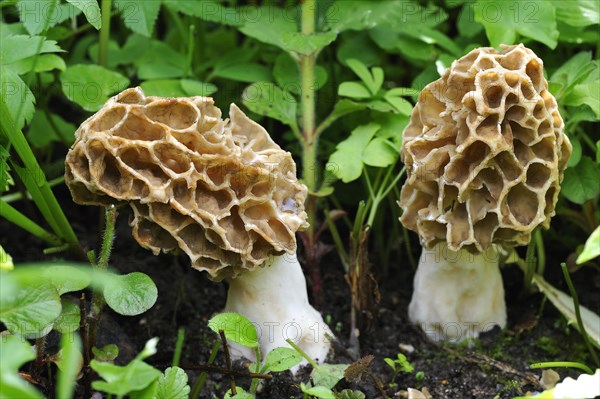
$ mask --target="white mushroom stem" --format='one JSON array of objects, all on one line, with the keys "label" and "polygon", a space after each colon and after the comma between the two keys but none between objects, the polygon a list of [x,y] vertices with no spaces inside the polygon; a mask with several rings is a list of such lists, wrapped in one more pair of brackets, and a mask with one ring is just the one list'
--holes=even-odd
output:
[{"label": "white mushroom stem", "polygon": [[420,326],[431,339],[437,341],[444,340],[457,341],[478,337],[479,333],[491,330],[496,324],[502,328],[506,326],[506,311],[502,279],[499,268],[497,251],[492,247],[482,253],[471,253],[466,250],[452,251],[448,249],[446,243],[440,243],[431,249],[423,249],[415,277],[413,294],[409,308],[409,317],[412,322]]},{"label": "white mushroom stem", "polygon": [[[312,358],[319,363],[324,362],[330,347],[330,339],[326,336],[334,336],[320,314],[309,304],[306,285],[306,281],[296,255],[285,254],[273,258],[272,263],[254,271],[245,273],[234,279],[230,283],[225,311],[239,313],[249,319],[255,325],[259,339],[261,354],[263,361],[268,352],[277,347],[290,347],[285,339],[290,339]],[[232,356],[255,360],[255,351],[232,343],[231,348]]]}]

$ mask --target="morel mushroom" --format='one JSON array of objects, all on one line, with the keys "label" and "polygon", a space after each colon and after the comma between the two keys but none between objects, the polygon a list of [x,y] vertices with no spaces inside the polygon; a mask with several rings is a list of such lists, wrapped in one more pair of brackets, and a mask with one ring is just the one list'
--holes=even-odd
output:
[{"label": "morel mushroom", "polygon": [[[179,249],[188,254],[193,268],[206,272],[212,280],[231,279],[226,309],[246,315],[261,331],[261,347],[265,353],[274,347],[287,345],[285,338],[293,339],[314,358],[323,361],[330,347],[325,334],[331,334],[318,312],[308,304],[305,279],[296,257],[296,231],[307,228],[304,203],[308,189],[297,180],[295,164],[290,154],[273,142],[264,128],[251,120],[235,105],[231,104],[229,120],[221,120],[221,112],[208,97],[175,98],[146,97],[140,88],[125,90],[108,101],[101,110],[84,122],[76,132],[76,140],[66,157],[66,182],[76,203],[98,205],[129,204],[134,212],[130,222],[136,242],[156,254]],[[252,359],[253,351],[241,353]]]},{"label": "morel mushroom", "polygon": [[403,137],[402,158],[407,168],[407,179],[402,189],[399,204],[404,211],[400,220],[404,226],[418,233],[423,249],[414,283],[414,292],[409,308],[409,316],[412,322],[419,324],[434,339],[459,340],[468,336],[475,337],[497,325],[504,327],[506,323],[504,294],[495,245],[515,246],[528,244],[534,229],[539,226],[547,228],[554,213],[564,170],[571,152],[571,144],[563,132],[564,124],[543,74],[543,63],[533,52],[521,45],[502,46],[500,51],[490,48],[478,48],[453,63],[440,79],[427,85],[420,94]]}]

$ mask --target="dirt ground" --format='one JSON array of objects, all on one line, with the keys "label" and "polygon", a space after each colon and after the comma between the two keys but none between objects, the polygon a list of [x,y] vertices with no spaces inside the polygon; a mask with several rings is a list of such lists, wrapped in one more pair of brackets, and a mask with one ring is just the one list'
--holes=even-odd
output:
[{"label": "dirt ground", "polygon": [[[563,360],[589,362],[580,336],[540,294],[521,296],[523,274],[514,266],[504,267],[502,271],[505,284],[509,324],[507,330],[492,330],[470,345],[439,345],[428,341],[420,331],[408,322],[407,309],[411,294],[413,272],[409,265],[400,261],[385,274],[376,268],[382,298],[374,331],[361,335],[361,356],[375,355],[370,370],[371,377],[352,383],[342,381],[337,388],[361,390],[369,398],[382,398],[381,387],[389,398],[401,397],[408,388],[427,388],[434,399],[509,398],[542,389],[536,382],[541,370],[528,370],[532,362]],[[116,363],[127,363],[150,337],[160,337],[159,352],[147,361],[162,369],[169,366],[179,326],[186,328],[181,366],[188,367],[206,363],[216,336],[207,326],[208,319],[224,307],[227,289],[226,283],[211,283],[205,275],[191,268],[186,256],[161,255],[156,257],[136,244],[127,225],[128,211],[124,210],[120,214],[111,266],[121,273],[141,271],[151,276],[159,290],[158,302],[147,313],[134,317],[122,317],[107,309],[103,314],[98,346],[115,342],[121,351]],[[326,300],[319,309],[328,321],[337,338],[329,363],[349,363],[353,361],[347,353],[349,330],[350,292],[344,280],[344,272],[336,254],[330,253],[322,261]],[[44,259],[41,252],[44,244],[0,219],[0,243],[13,257],[16,263]],[[71,206],[67,191],[59,187],[58,194],[82,244],[89,248],[97,248],[99,212],[98,208]],[[304,369],[294,378],[289,372],[279,373],[265,383],[257,397],[266,399],[303,398],[298,384],[307,381],[309,369]],[[583,305],[600,312],[600,275],[593,268],[583,268],[572,275]],[[398,375],[392,384],[392,370],[383,362],[385,357],[395,358],[402,350],[399,345],[413,345],[414,351],[405,354],[415,369],[414,373]],[[567,291],[558,265],[568,254],[547,253],[546,279],[558,288]],[[228,387],[227,379],[217,374],[210,374],[201,398],[222,398]],[[560,377],[577,376],[577,372],[559,369]],[[187,369],[192,384],[199,372]],[[239,379],[238,386],[249,388],[249,380]],[[224,366],[224,356],[220,353],[215,363]],[[417,381],[416,372],[422,372],[424,377]],[[54,338],[50,337],[50,351]]]}]

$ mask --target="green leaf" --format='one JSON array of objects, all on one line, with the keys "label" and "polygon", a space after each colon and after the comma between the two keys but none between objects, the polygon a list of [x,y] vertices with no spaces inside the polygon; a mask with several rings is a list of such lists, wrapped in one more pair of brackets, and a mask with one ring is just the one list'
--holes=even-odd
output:
[{"label": "green leaf", "polygon": [[399,157],[399,153],[392,143],[385,139],[377,137],[370,141],[366,148],[364,150],[362,157],[362,161],[367,165],[377,167],[386,167],[395,163]]},{"label": "green leaf", "polygon": [[43,399],[43,397],[37,390],[18,375],[19,370],[23,364],[35,359],[35,353],[32,347],[20,337],[13,335],[5,336],[0,339],[0,390],[3,398]]},{"label": "green leaf", "polygon": [[68,67],[62,74],[60,78],[63,92],[68,99],[76,103],[88,111],[98,111],[109,98],[112,95],[125,89],[129,84],[129,79],[118,73],[107,69],[98,65],[86,65],[80,64]]},{"label": "green leaf", "polygon": [[592,56],[590,52],[580,52],[561,65],[550,77],[550,84],[560,89],[552,93],[560,100],[561,100],[563,96],[567,95],[575,85],[582,83],[598,67],[592,61]]},{"label": "green leaf", "polygon": [[311,377],[315,386],[322,386],[330,389],[334,388],[337,383],[344,377],[344,373],[349,365],[345,364],[321,364],[311,372]]},{"label": "green leaf", "polygon": [[132,391],[127,395],[129,399],[139,399],[156,398],[156,395],[158,387],[158,381],[156,380],[151,383],[151,384],[144,388],[140,390],[136,390]]},{"label": "green leaf", "polygon": [[315,53],[333,42],[336,38],[337,34],[333,32],[318,33],[307,35],[297,32],[281,32],[281,39],[284,50],[290,51],[304,55],[310,55]]},{"label": "green leaf", "polygon": [[249,110],[258,114],[270,117],[278,120],[288,125],[296,125],[296,114],[297,102],[293,95],[277,86],[272,83],[266,82],[257,82],[247,87],[244,91],[242,96],[242,100],[244,104]]},{"label": "green leaf", "polygon": [[578,257],[576,261],[577,264],[581,264],[589,261],[599,256],[600,256],[600,226],[595,229],[587,240],[585,244],[584,248],[582,252]]},{"label": "green leaf", "polygon": [[65,0],[69,3],[83,12],[87,20],[95,29],[99,30],[101,27],[101,12],[97,0]]},{"label": "green leaf", "polygon": [[156,286],[150,277],[143,273],[135,272],[125,275],[113,277],[113,281],[104,287],[104,295],[107,305],[119,314],[129,316],[138,315],[145,312],[153,306],[157,300],[158,292]]},{"label": "green leaf", "polygon": [[0,33],[0,37],[2,41],[2,46],[0,46],[0,64],[5,65],[11,64],[17,61],[25,59],[39,54],[61,52],[63,51],[54,40],[48,40],[44,37],[40,36],[14,35],[5,35],[4,33]]},{"label": "green leaf", "polygon": [[600,167],[590,157],[583,156],[580,161],[574,168],[566,168],[563,182],[561,186],[561,192],[566,198],[575,203],[582,204],[591,199],[595,198],[600,192]]},{"label": "green leaf", "polygon": [[265,363],[262,370],[263,373],[272,372],[279,372],[287,370],[299,364],[302,360],[302,356],[295,350],[291,348],[279,347],[272,350],[267,354],[266,358]]},{"label": "green leaf", "polygon": [[262,65],[254,63],[240,63],[231,65],[221,68],[215,69],[212,75],[218,77],[237,81],[253,83],[259,81],[271,81],[272,79],[271,73],[269,69]]},{"label": "green leaf", "polygon": [[595,80],[597,81],[580,84],[575,86],[570,93],[564,100],[564,104],[567,105],[577,106],[585,104],[589,106],[593,111],[597,120],[600,120],[600,80]]},{"label": "green leaf", "polygon": [[469,2],[464,5],[458,17],[457,22],[457,28],[461,36],[464,36],[470,38],[480,33],[483,28],[480,24],[476,23],[473,19],[474,12],[472,3]]},{"label": "green leaf", "polygon": [[596,0],[579,0],[573,1],[555,0],[551,0],[556,10],[557,20],[562,21],[572,26],[583,27],[591,25],[597,25],[600,20],[600,3]]},{"label": "green leaf", "polygon": [[147,96],[175,97],[182,97],[187,95],[183,89],[181,85],[180,80],[176,79],[162,79],[158,80],[151,80],[143,82],[139,85]]},{"label": "green leaf", "polygon": [[0,272],[4,272],[13,270],[14,266],[12,258],[4,249],[0,244]]},{"label": "green leaf", "polygon": [[338,95],[352,98],[361,99],[371,98],[372,94],[368,88],[361,82],[355,81],[349,82],[342,82],[339,86],[338,91]]},{"label": "green leaf", "polygon": [[340,392],[335,394],[336,395],[336,399],[365,399],[366,395],[362,392],[358,391],[353,391],[349,389],[345,389]]},{"label": "green leaf", "polygon": [[178,367],[170,367],[165,370],[164,375],[160,376],[158,380],[157,399],[185,399],[189,398],[190,388],[188,384],[188,377],[184,370]]},{"label": "green leaf", "polygon": [[27,0],[25,1],[20,1],[17,5],[19,12],[20,19],[30,35],[35,35],[45,31],[63,21],[69,18],[69,10],[73,7],[69,5],[60,5],[60,0]]},{"label": "green leaf", "polygon": [[164,61],[153,63],[147,63],[141,64],[138,68],[138,76],[140,79],[149,80],[157,79],[178,78],[184,76],[184,70],[183,65],[174,65],[170,63]]},{"label": "green leaf", "polygon": [[75,331],[79,329],[81,317],[79,306],[70,300],[63,298],[62,297],[61,302],[62,310],[60,316],[54,321],[53,325],[53,329],[63,334],[71,334]]},{"label": "green leaf", "polygon": [[56,69],[63,71],[66,69],[66,64],[62,58],[54,54],[40,54],[42,55],[37,55],[20,60],[10,65],[11,68],[21,75],[30,72],[35,72],[35,73],[48,71]]},{"label": "green leaf", "polygon": [[156,20],[160,9],[161,1],[157,0],[147,1],[149,0],[115,0],[115,8],[121,13],[121,17],[125,25],[134,32],[146,36],[151,36],[153,31]]},{"label": "green leaf", "polygon": [[11,333],[30,336],[41,336],[46,335],[50,330],[47,328],[61,315],[61,305],[60,298],[55,288],[48,284],[35,286],[19,287],[15,296],[9,298],[0,304],[0,319]]},{"label": "green leaf", "polygon": [[399,113],[409,116],[412,112],[413,107],[412,104],[405,99],[404,98],[391,95],[389,91],[385,96],[386,101],[392,105]]},{"label": "green leaf", "polygon": [[317,397],[323,399],[335,399],[334,393],[328,388],[323,386],[319,386],[309,387],[302,383],[300,385],[301,390],[306,394]]},{"label": "green leaf", "polygon": [[483,0],[474,3],[475,21],[480,23],[485,27],[487,36],[492,46],[497,47],[501,44],[516,44],[520,41],[519,35],[533,39],[542,43],[552,49],[556,47],[559,34],[557,28],[555,10],[554,6],[550,3],[539,0],[532,0],[525,2],[514,0],[508,1]]},{"label": "green leaf", "polygon": [[187,96],[209,96],[217,91],[217,86],[213,84],[190,79],[182,79],[180,82],[182,88]]},{"label": "green leaf", "polygon": [[235,313],[220,313],[209,320],[208,327],[218,335],[220,330],[223,330],[227,339],[249,348],[256,348],[258,345],[258,340],[255,325],[242,315]]},{"label": "green leaf", "polygon": [[578,137],[572,137],[571,136],[570,141],[572,145],[572,152],[570,157],[569,158],[567,165],[568,168],[573,167],[577,165],[581,159],[582,155],[582,147],[581,142]]},{"label": "green leaf", "polygon": [[78,334],[74,334],[64,334],[61,338],[61,357],[57,380],[56,397],[63,399],[71,399],[76,388],[77,377],[82,367],[83,359],[81,353],[82,347],[81,340]]},{"label": "green leaf", "polygon": [[368,69],[363,63],[356,59],[347,59],[346,62],[349,68],[358,76],[373,95],[377,94],[383,82],[383,72],[379,67],[381,81],[378,85],[374,77]]},{"label": "green leaf", "polygon": [[108,344],[101,348],[93,347],[92,350],[95,359],[102,362],[110,362],[117,358],[119,353],[118,347],[114,344]]},{"label": "green leaf", "polygon": [[375,134],[380,127],[378,124],[371,123],[359,126],[353,130],[350,136],[336,146],[336,151],[330,157],[326,168],[331,171],[336,176],[346,183],[356,180],[361,175],[363,167],[362,159],[364,150]]},{"label": "green leaf", "polygon": [[[534,274],[533,282],[540,290],[567,319],[572,326],[579,331],[579,327],[574,306],[573,298],[569,295],[549,284],[543,277],[538,274]],[[580,305],[579,308],[584,327],[593,345],[600,349],[600,317],[594,312],[585,307]]]},{"label": "green leaf", "polygon": [[[272,72],[276,82],[284,90],[296,94],[300,94],[301,88],[300,72],[298,64],[288,53],[281,52],[275,60]],[[317,90],[324,86],[327,81],[328,76],[326,70],[321,65],[316,65],[314,70],[315,74],[315,90]]]},{"label": "green leaf", "polygon": [[[75,125],[67,122],[58,115],[40,111],[35,113],[29,125],[27,134],[26,136],[33,148],[42,148],[53,142],[65,142],[65,144],[72,144],[74,140],[74,133],[76,129]],[[54,125],[58,131],[58,135],[53,127]],[[50,116],[52,123],[49,120],[48,116]]]},{"label": "green leaf", "polygon": [[45,274],[50,283],[55,287],[59,295],[69,292],[73,292],[82,290],[90,284],[91,279],[88,273],[73,266],[53,266],[47,269]]},{"label": "green leaf", "polygon": [[[239,28],[240,32],[261,42],[273,45],[285,50],[289,50],[283,40],[284,34],[289,42],[294,34],[298,34],[297,22],[294,16],[298,14],[297,9],[289,7],[285,9],[271,6],[252,7],[253,18],[244,18],[244,24]],[[244,9],[240,10],[243,14]]]},{"label": "green leaf", "polygon": [[98,373],[101,378],[106,381],[96,381],[92,382],[92,387],[97,390],[116,395],[120,398],[133,391],[140,390],[147,387],[162,375],[160,371],[144,362],[136,359],[131,362],[126,366],[118,366],[113,364],[92,360],[90,363],[91,368]]},{"label": "green leaf", "polygon": [[16,127],[22,129],[26,122],[30,121],[35,111],[34,103],[35,99],[32,92],[29,88],[16,72],[11,69],[4,66],[0,66],[0,85],[3,89],[0,93],[7,105],[9,110],[15,121]]},{"label": "green leaf", "polygon": [[230,388],[226,393],[225,392],[224,399],[255,399],[254,395],[245,391],[244,389],[240,387],[236,387],[236,395],[232,395]]},{"label": "green leaf", "polygon": [[197,17],[203,20],[226,25],[237,26],[241,26],[246,15],[254,15],[257,11],[252,8],[248,8],[248,14],[245,8],[224,7],[218,0],[204,0],[200,1],[194,0],[163,0],[164,5],[174,10],[190,16]]}]

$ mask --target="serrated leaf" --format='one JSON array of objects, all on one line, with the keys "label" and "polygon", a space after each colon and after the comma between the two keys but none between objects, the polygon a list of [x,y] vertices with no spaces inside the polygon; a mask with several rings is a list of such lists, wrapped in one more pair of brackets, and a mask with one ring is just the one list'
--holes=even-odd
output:
[{"label": "serrated leaf", "polygon": [[4,98],[18,128],[22,129],[26,122],[30,121],[35,111],[34,103],[35,99],[32,92],[29,88],[16,72],[4,66],[0,66],[0,86],[2,89],[0,93]]},{"label": "serrated leaf", "polygon": [[356,381],[360,378],[369,370],[370,366],[374,359],[374,355],[368,355],[354,362],[348,366],[344,373],[344,377],[347,381],[352,382]]},{"label": "serrated leaf", "polygon": [[70,300],[62,297],[61,302],[62,310],[60,316],[54,321],[53,325],[53,329],[57,331],[62,334],[71,334],[79,328],[81,317],[79,306]]},{"label": "serrated leaf", "polygon": [[314,396],[318,398],[325,399],[335,399],[334,393],[328,388],[323,386],[319,386],[309,387],[302,383],[300,385],[301,390],[306,394]]},{"label": "serrated leaf", "polygon": [[223,330],[227,339],[249,348],[256,348],[258,345],[258,340],[255,325],[242,315],[235,313],[220,313],[209,320],[208,327],[218,335],[220,330]]},{"label": "serrated leaf", "polygon": [[99,30],[101,27],[101,11],[97,0],[65,0],[70,4],[82,11],[87,20],[95,29]]},{"label": "serrated leaf", "polygon": [[125,25],[134,32],[146,36],[151,36],[153,31],[156,20],[160,9],[161,1],[159,0],[115,0],[115,8],[121,13],[121,17]]},{"label": "serrated leaf", "polygon": [[33,72],[35,73],[49,71],[56,69],[63,71],[66,69],[66,63],[62,58],[54,54],[40,54],[28,58],[22,59],[11,64],[10,67],[19,74],[22,75],[29,72]]},{"label": "serrated leaf", "polygon": [[68,99],[76,103],[88,111],[96,111],[100,109],[110,96],[125,89],[129,84],[129,79],[118,73],[110,70],[98,65],[86,65],[80,64],[68,67],[62,74],[60,78],[63,92]]},{"label": "serrated leaf", "polygon": [[599,256],[600,256],[600,225],[592,233],[589,237],[586,242],[583,250],[576,260],[576,264],[581,264],[589,261]]},{"label": "serrated leaf", "polygon": [[297,103],[295,97],[272,83],[266,82],[258,82],[247,87],[244,91],[242,96],[242,100],[245,106],[253,112],[276,119],[288,125],[296,125],[296,113]]},{"label": "serrated leaf", "polygon": [[348,82],[342,82],[339,86],[338,91],[338,95],[358,99],[364,99],[371,98],[372,94],[369,89],[365,86],[363,82],[353,81]]},{"label": "serrated leaf", "polygon": [[551,49],[556,47],[559,34],[557,28],[555,10],[554,6],[550,3],[539,0],[532,0],[525,2],[482,0],[474,3],[475,21],[482,24],[485,28],[487,36],[492,46],[497,47],[501,44],[517,44],[521,35],[543,43]]},{"label": "serrated leaf", "polygon": [[590,157],[583,156],[580,161],[575,167],[565,169],[564,178],[561,188],[561,192],[566,198],[575,203],[582,204],[591,199],[595,198],[600,192],[600,167]]},{"label": "serrated leaf", "polygon": [[272,372],[279,372],[287,370],[297,365],[302,361],[302,356],[295,350],[290,348],[280,347],[272,350],[267,354],[265,361],[262,371],[263,373]]},{"label": "serrated leaf", "polygon": [[66,17],[63,14],[62,7],[60,7],[60,0],[29,0],[25,1],[20,1],[17,5],[19,12],[20,19],[26,29],[31,36],[45,31],[68,18],[68,13]]},{"label": "serrated leaf", "polygon": [[2,41],[2,46],[0,46],[0,64],[5,65],[11,64],[17,61],[31,57],[39,54],[59,52],[63,51],[54,40],[48,40],[44,37],[40,36],[14,35],[5,35],[3,32],[0,36]]},{"label": "serrated leaf", "polygon": [[61,315],[61,306],[60,297],[54,287],[48,283],[43,285],[35,286],[20,287],[17,291],[15,296],[7,298],[0,303],[0,319],[11,333],[23,335],[42,336],[51,331],[47,328]]},{"label": "serrated leaf", "polygon": [[178,367],[168,367],[165,371],[163,375],[158,378],[157,399],[187,399],[190,392],[190,387],[188,384],[188,377],[184,370]]},{"label": "serrated leaf", "polygon": [[43,397],[37,390],[18,375],[18,371],[23,364],[35,359],[35,353],[31,345],[20,337],[14,335],[11,335],[0,338],[0,391],[3,397],[10,398],[37,399],[42,399]]},{"label": "serrated leaf", "polygon": [[344,374],[349,365],[347,364],[321,364],[311,372],[311,377],[315,386],[322,386],[330,389],[334,388],[339,381],[344,378]]},{"label": "serrated leaf", "polygon": [[119,314],[129,316],[138,315],[145,312],[155,304],[158,294],[157,287],[149,276],[143,273],[136,272],[125,275],[113,277],[111,283],[106,285],[103,292],[107,305]]},{"label": "serrated leaf", "polygon": [[71,399],[76,388],[77,377],[83,365],[83,358],[81,353],[82,347],[81,340],[78,334],[64,334],[61,338],[60,361],[56,363],[59,368],[57,379],[56,397],[63,399]]},{"label": "serrated leaf", "polygon": [[114,344],[107,344],[101,348],[93,347],[92,350],[95,359],[99,361],[109,362],[112,361],[118,357],[119,351],[118,347]]}]

